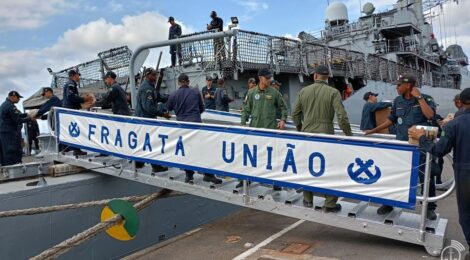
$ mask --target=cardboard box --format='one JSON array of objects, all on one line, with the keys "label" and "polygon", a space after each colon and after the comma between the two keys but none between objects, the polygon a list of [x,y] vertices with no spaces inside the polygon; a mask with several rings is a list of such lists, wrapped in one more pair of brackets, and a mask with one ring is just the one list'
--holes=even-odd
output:
[{"label": "cardboard box", "polygon": [[[375,113],[376,125],[378,126],[385,122],[389,116],[391,112],[391,108],[384,108],[386,109],[377,110]],[[385,134],[389,134],[389,132],[388,128],[380,131],[377,133]]]},{"label": "cardboard box", "polygon": [[[415,128],[416,129],[424,129],[425,131],[425,136],[429,139],[433,139],[437,138],[438,132],[438,127],[428,126],[416,125],[409,128],[411,129]],[[409,143],[409,144],[417,146],[419,145],[419,140],[411,138],[410,137],[408,141]]]}]

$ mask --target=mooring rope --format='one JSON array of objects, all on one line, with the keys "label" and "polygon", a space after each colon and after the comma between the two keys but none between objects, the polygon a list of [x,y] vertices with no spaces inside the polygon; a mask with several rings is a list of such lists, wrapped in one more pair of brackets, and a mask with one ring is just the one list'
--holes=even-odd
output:
[{"label": "mooring rope", "polygon": [[[0,218],[12,217],[19,216],[40,214],[52,212],[65,210],[82,208],[98,206],[104,206],[108,204],[112,199],[105,199],[103,200],[93,201],[78,203],[59,205],[40,207],[24,209],[12,210],[0,212]],[[141,196],[133,196],[118,198],[117,199],[123,200],[131,202],[135,202],[140,201],[147,197],[149,195],[145,195]]]},{"label": "mooring rope", "polygon": [[[44,251],[40,254],[29,259],[32,260],[39,260],[55,258],[67,252],[74,247],[82,244],[93,237],[102,232],[115,225],[119,224],[119,223],[125,219],[119,214],[117,214],[112,217],[78,234]],[[150,194],[139,202],[134,204],[134,208],[138,211],[146,207],[155,200],[168,196],[172,191],[167,189],[163,189],[157,193]]]}]

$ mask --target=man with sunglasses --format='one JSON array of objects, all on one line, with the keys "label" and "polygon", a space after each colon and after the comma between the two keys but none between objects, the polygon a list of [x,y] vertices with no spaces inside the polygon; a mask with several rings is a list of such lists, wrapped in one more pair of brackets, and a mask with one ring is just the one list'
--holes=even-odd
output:
[{"label": "man with sunglasses", "polygon": [[[396,126],[396,140],[408,141],[408,129],[415,125],[429,125],[435,114],[435,104],[432,97],[421,93],[419,89],[416,85],[417,81],[415,76],[409,73],[405,73],[398,78],[396,90],[399,96],[394,100],[391,113],[389,117],[385,122],[371,130],[367,130],[363,133],[367,135],[376,133],[395,124]],[[432,202],[428,204],[427,218],[430,220],[435,220],[437,216],[435,215],[436,203]],[[393,207],[388,205],[383,205],[376,211],[380,215],[384,215],[393,211]],[[424,181],[424,163],[425,157],[423,154],[420,158],[420,172],[419,176],[421,185]],[[431,176],[429,188],[429,196],[433,198],[436,194],[435,189],[435,177]]]}]

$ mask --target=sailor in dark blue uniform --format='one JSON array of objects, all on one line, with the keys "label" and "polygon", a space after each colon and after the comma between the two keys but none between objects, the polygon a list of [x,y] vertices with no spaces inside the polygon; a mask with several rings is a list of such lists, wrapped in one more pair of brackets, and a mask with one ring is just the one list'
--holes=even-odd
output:
[{"label": "sailor in dark blue uniform", "polygon": [[105,108],[112,108],[113,114],[129,116],[131,115],[131,111],[129,105],[127,101],[127,97],[126,93],[122,88],[120,84],[116,81],[117,75],[113,72],[109,70],[104,77],[105,83],[110,88],[104,99],[104,103],[102,107]]},{"label": "sailor in dark blue uniform", "polygon": [[[178,121],[194,122],[198,123],[202,123],[201,115],[204,111],[204,104],[202,96],[198,90],[194,88],[189,87],[189,79],[187,75],[183,73],[179,75],[178,79],[179,89],[171,93],[168,102],[168,110],[174,110]],[[203,181],[210,182],[217,184],[222,183],[222,180],[218,178],[211,174],[204,174]],[[194,171],[190,170],[185,170],[186,174],[185,182],[191,182],[193,179]]]},{"label": "sailor in dark blue uniform", "polygon": [[[64,85],[63,89],[63,97],[62,104],[63,102],[63,107],[71,109],[75,109],[77,110],[81,109],[81,104],[87,102],[92,98],[89,96],[84,97],[80,97],[78,90],[78,83],[80,82],[80,78],[81,74],[74,70],[70,70],[68,73],[69,79]],[[66,148],[62,149],[61,146],[61,150],[69,150],[73,151],[74,156],[86,155],[87,153],[77,148],[73,147]]]},{"label": "sailor in dark blue uniform", "polygon": [[[175,22],[174,17],[169,17],[168,21],[171,25],[169,29],[169,40],[179,38],[182,34],[182,30],[180,25],[176,23]],[[182,59],[181,46],[182,45],[171,45],[170,47],[171,61],[171,65],[172,67],[176,66],[176,55],[178,55],[178,61],[181,66]]]},{"label": "sailor in dark blue uniform", "polygon": [[70,70],[68,73],[69,79],[65,84],[63,88],[63,107],[73,109],[81,109],[81,104],[85,102],[84,98],[80,97],[78,90],[78,84],[80,80],[80,75],[82,75],[74,70]]},{"label": "sailor in dark blue uniform", "polygon": [[[456,185],[456,193],[459,216],[459,221],[468,245],[470,245],[470,146],[468,143],[470,139],[470,132],[468,128],[470,124],[470,88],[467,88],[462,91],[460,96],[463,110],[460,115],[445,125],[441,134],[439,141],[435,143],[424,136],[424,130],[409,129],[409,137],[419,141],[420,145],[425,150],[435,156],[441,157],[453,151],[453,162],[454,174]],[[465,259],[470,259],[468,253]]]},{"label": "sailor in dark blue uniform", "polygon": [[[217,61],[220,61],[220,59],[226,60],[225,47],[224,38],[217,38],[219,39],[214,39],[213,44],[214,42],[214,55]],[[216,12],[212,11],[210,15],[212,19],[210,23],[211,24],[207,24],[207,30],[218,32],[224,31],[223,30],[223,20],[219,17],[218,17]]]},{"label": "sailor in dark blue uniform", "polygon": [[202,88],[202,95],[204,99],[205,108],[207,109],[211,109],[215,110],[216,109],[215,98],[216,87],[213,84],[213,78],[210,76],[206,76],[206,86]]},{"label": "sailor in dark blue uniform", "polygon": [[[154,68],[149,68],[144,71],[145,79],[139,88],[137,95],[137,99],[135,112],[135,116],[139,117],[148,118],[155,118],[158,116],[163,117],[170,118],[163,104],[167,101],[160,93],[156,92],[155,86],[157,78],[158,73]],[[152,164],[152,172],[158,172],[167,171],[168,167],[157,165]],[[136,168],[142,168],[145,164],[141,162],[136,162]]]},{"label": "sailor in dark blue uniform", "polygon": [[[435,114],[435,104],[432,97],[421,93],[416,85],[416,76],[407,73],[400,76],[397,82],[397,91],[399,96],[394,100],[391,113],[387,121],[373,129],[365,131],[365,134],[372,134],[389,127],[394,123],[396,126],[396,140],[408,141],[408,129],[415,125],[432,125],[432,120]],[[435,220],[437,216],[434,211],[436,207],[436,203],[432,202],[428,205],[427,219]],[[424,151],[420,158],[420,172],[419,177],[421,185],[424,181],[424,176],[425,158]],[[433,197],[436,195],[435,188],[435,179],[433,175],[430,180],[429,191],[429,196]],[[392,211],[393,207],[386,205],[384,205],[377,210],[378,215],[383,215]]]},{"label": "sailor in dark blue uniform", "polygon": [[386,102],[377,102],[377,98],[378,94],[376,93],[370,92],[366,92],[363,98],[366,102],[364,105],[362,113],[360,129],[363,130],[369,130],[374,128],[377,126],[376,123],[375,112],[379,110],[384,109],[391,106],[393,104]]},{"label": "sailor in dark blue uniform", "polygon": [[210,18],[212,18],[211,22],[207,26],[207,30],[223,31],[223,18],[222,20],[219,16],[218,18],[216,11],[212,11],[210,15]]},{"label": "sailor in dark blue uniform", "polygon": [[36,115],[36,118],[39,118],[43,120],[47,119],[47,113],[54,107],[62,107],[62,102],[58,97],[53,94],[53,89],[49,87],[45,87],[42,91],[41,96],[43,96],[43,98],[48,99],[45,103],[41,106]]},{"label": "sailor in dark blue uniform", "polygon": [[22,113],[16,108],[15,104],[19,102],[20,98],[24,98],[16,91],[10,91],[5,101],[0,107],[0,160],[2,166],[14,165],[15,164],[22,163],[22,153],[21,140],[22,138],[21,131],[23,123],[30,121],[30,119],[27,115]]},{"label": "sailor in dark blue uniform", "polygon": [[224,79],[218,79],[217,82],[217,88],[214,94],[216,110],[222,111],[229,112],[229,103],[235,101],[229,97],[227,93],[227,91],[225,87],[225,83]]}]

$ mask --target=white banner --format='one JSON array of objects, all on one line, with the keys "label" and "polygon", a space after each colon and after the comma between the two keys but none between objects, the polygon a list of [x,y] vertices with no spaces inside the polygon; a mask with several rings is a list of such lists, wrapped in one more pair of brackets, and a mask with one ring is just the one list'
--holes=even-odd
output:
[{"label": "white banner", "polygon": [[367,201],[407,208],[413,208],[415,204],[418,173],[419,152],[416,147],[397,141],[376,142],[366,138],[307,134],[239,127],[232,127],[118,116],[62,109],[57,109],[56,118],[59,140],[62,143],[85,149],[129,159],[215,174],[247,179],[263,183],[274,184]]}]

